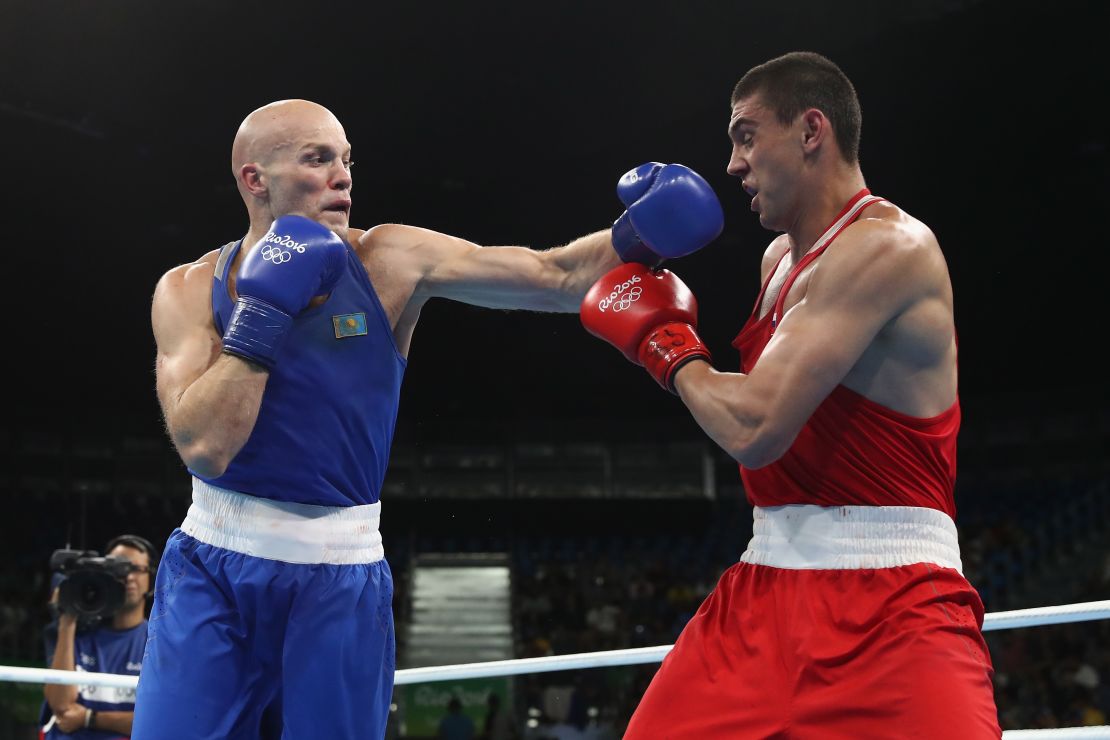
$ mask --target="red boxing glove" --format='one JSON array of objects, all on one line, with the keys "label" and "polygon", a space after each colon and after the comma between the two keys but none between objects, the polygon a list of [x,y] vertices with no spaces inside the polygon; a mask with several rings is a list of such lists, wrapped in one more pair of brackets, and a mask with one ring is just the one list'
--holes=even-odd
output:
[{"label": "red boxing glove", "polygon": [[587,293],[580,306],[581,321],[587,330],[618,348],[631,362],[644,366],[663,388],[675,393],[673,379],[677,370],[688,362],[696,359],[711,360],[710,353],[696,331],[697,302],[689,288],[669,270],[653,270],[639,263],[627,263],[613,269],[596,282]]}]

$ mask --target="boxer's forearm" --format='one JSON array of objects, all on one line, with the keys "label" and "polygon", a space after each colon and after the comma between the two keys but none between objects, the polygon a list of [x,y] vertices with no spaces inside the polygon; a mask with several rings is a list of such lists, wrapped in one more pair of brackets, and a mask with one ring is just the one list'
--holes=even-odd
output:
[{"label": "boxer's forearm", "polygon": [[164,404],[168,431],[185,465],[195,472],[206,477],[220,476],[246,442],[254,428],[269,373],[244,359],[226,354],[220,356],[212,367],[186,389],[179,398],[167,400]]},{"label": "boxer's forearm", "polygon": [[769,406],[749,392],[745,392],[748,376],[738,373],[723,373],[715,370],[706,362],[691,362],[678,370],[674,379],[675,389],[697,423],[727,454],[745,467],[757,468],[770,463],[782,455],[789,446],[774,434],[769,419]]}]

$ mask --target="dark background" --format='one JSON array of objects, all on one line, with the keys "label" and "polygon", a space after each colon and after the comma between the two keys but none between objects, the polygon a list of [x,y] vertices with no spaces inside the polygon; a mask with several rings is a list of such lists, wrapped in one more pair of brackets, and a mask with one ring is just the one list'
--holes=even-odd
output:
[{"label": "dark background", "polygon": [[[646,160],[686,163],[706,176],[725,204],[726,231],[709,249],[669,264],[699,295],[702,330],[722,369],[736,368],[730,344],[758,293],[758,259],[772,234],[761,230],[736,179],[725,174],[730,87],[751,65],[799,48],[823,52],[840,64],[857,85],[864,113],[862,164],[869,186],[932,226],[948,259],[955,289],[964,405],[1010,393],[1019,407],[1027,394],[1103,403],[1103,288],[1107,167],[1105,10],[1090,2],[690,2],[537,3],[533,2],[322,3],[6,0],[0,8],[0,133],[3,141],[6,415],[12,425],[118,424],[129,430],[159,435],[149,314],[151,290],[162,272],[243,234],[248,224],[228,166],[230,144],[239,121],[255,107],[279,98],[306,97],[330,107],[345,124],[355,159],[353,226],[403,221],[490,244],[521,243],[544,249],[609,224],[621,211],[613,189],[620,174]],[[683,434],[697,434],[680,403],[568,316],[489,311],[442,301],[429,305],[414,339],[398,432],[430,421],[477,419],[672,419]]]},{"label": "dark background", "polygon": [[[1084,0],[880,0],[749,2],[714,0],[343,2],[114,0],[0,0],[0,199],[4,396],[0,418],[1,604],[27,604],[22,643],[0,649],[37,666],[48,584],[48,553],[66,544],[95,548],[122,531],[138,532],[161,546],[188,506],[188,479],[163,432],[154,390],[150,298],[162,273],[244,234],[248,223],[228,165],[233,133],[250,110],[280,98],[305,97],[327,106],[344,122],[355,160],[353,226],[401,221],[482,242],[549,248],[610,224],[622,209],[613,190],[619,175],[644,161],[682,162],[706,176],[725,206],[726,230],[708,249],[668,264],[699,296],[701,329],[721,369],[736,369],[732,340],[757,296],[759,259],[773,235],[761,229],[737,180],[727,175],[729,94],[747,68],[790,50],[821,51],[842,66],[857,87],[864,113],[861,158],[868,185],[932,227],[947,257],[955,291],[963,410],[957,502],[968,574],[991,610],[1083,600],[1080,592],[1016,591],[1000,574],[1032,557],[1078,573],[1093,558],[1053,561],[1049,555],[1081,527],[1106,521],[1105,508],[1074,506],[1104,496],[1110,424],[1105,378],[1108,169],[1106,100],[1110,85],[1106,4]],[[732,461],[717,464],[717,500],[464,499],[466,455],[435,468],[437,451],[501,435],[481,451],[508,449],[520,439],[603,440],[705,441],[681,403],[568,315],[494,311],[441,301],[428,304],[412,344],[388,486],[425,477],[386,504],[386,548],[403,594],[408,554],[449,549],[461,532],[488,543],[580,535],[621,548],[638,538],[669,543],[677,533],[722,546],[732,562],[750,524]],[[649,479],[672,463],[665,453],[642,468]],[[474,475],[503,476],[504,461]],[[617,472],[635,479],[635,461]]]}]

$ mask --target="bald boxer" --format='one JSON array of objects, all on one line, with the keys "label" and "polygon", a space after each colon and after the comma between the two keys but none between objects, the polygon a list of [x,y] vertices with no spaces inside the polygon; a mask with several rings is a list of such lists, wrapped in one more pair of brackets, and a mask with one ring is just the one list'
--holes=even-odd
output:
[{"label": "bald boxer", "polygon": [[962,574],[953,496],[960,415],[952,289],[943,254],[931,229],[905,211],[868,190],[858,160],[861,113],[854,86],[833,61],[804,51],[775,58],[746,72],[732,94],[730,174],[739,178],[763,227],[781,233],[764,251],[760,296],[733,345],[740,351],[739,372],[718,372],[697,330],[697,302],[692,292],[673,272],[620,265],[591,288],[582,305],[582,322],[679,396],[703,430],[738,462],[747,498],[754,507],[754,536],[740,562],[729,569],[678,638],[642,698],[628,726],[625,740],[732,738],[997,738],[1001,735],[993,698],[991,661],[981,631],[984,606]]},{"label": "bald boxer", "polygon": [[714,239],[723,225],[719,201],[702,178],[684,166],[648,163],[621,177],[617,194],[628,208],[611,227],[547,252],[520,247],[484,248],[459,238],[415,227],[385,223],[366,231],[349,227],[352,186],[351,146],[333,113],[311,101],[285,99],[255,110],[242,123],[232,145],[232,170],[250,220],[245,236],[163,275],[152,298],[152,324],[157,347],[157,392],[168,433],[192,476],[193,500],[185,520],[169,537],[158,576],[136,704],[133,740],[292,738],[381,738],[385,731],[395,670],[392,580],[379,535],[380,489],[385,475],[409,346],[422,308],[431,298],[446,298],[486,307],[575,312],[588,287],[614,265],[640,260],[646,265],[687,254]]}]

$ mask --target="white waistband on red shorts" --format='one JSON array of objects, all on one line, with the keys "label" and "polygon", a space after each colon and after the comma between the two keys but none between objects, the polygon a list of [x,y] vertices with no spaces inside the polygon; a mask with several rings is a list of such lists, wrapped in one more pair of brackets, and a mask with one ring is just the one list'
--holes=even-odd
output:
[{"label": "white waistband on red shorts", "polygon": [[385,557],[379,529],[380,503],[346,507],[333,507],[269,500],[217,487],[194,477],[191,505],[180,529],[200,542],[260,558],[302,564],[352,564],[377,562]]},{"label": "white waistband on red shorts", "polygon": [[931,563],[963,573],[956,527],[952,519],[943,512],[931,508],[894,506],[847,506],[785,505],[773,507],[754,507],[753,537],[741,558],[742,562],[788,569],[869,569],[894,567],[919,563]]}]

